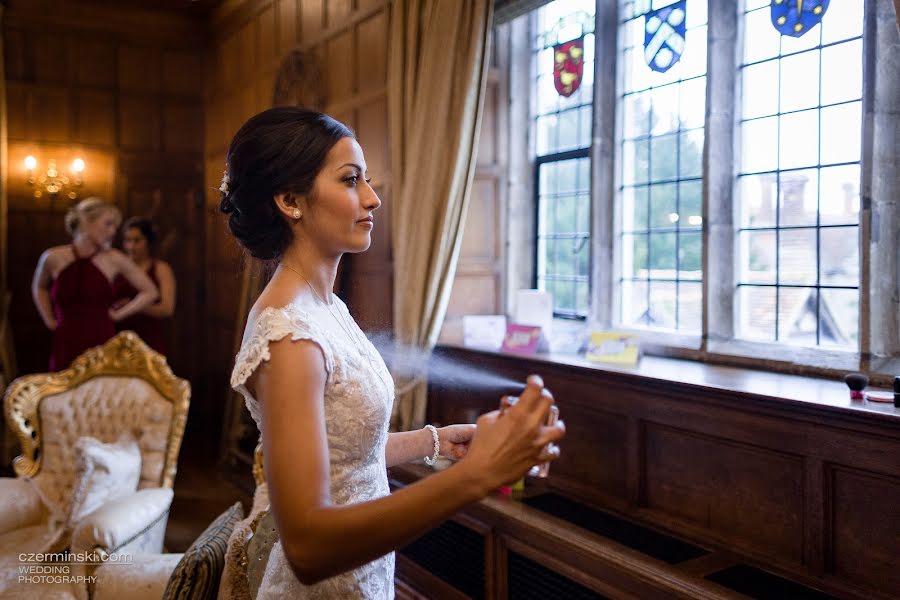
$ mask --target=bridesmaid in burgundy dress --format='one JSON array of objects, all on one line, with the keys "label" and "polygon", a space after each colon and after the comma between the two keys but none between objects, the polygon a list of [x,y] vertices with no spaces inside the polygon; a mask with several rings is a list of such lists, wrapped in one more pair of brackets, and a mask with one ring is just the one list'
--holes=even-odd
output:
[{"label": "bridesmaid in burgundy dress", "polygon": [[[114,323],[140,311],[156,299],[159,293],[150,278],[122,252],[109,248],[121,219],[120,213],[115,206],[97,198],[88,198],[75,205],[66,215],[64,224],[73,238],[72,244],[47,249],[40,257],[32,282],[32,293],[35,304],[45,324],[53,333],[53,346],[50,364],[50,371],[62,370],[87,349],[104,343],[116,334]],[[112,280],[121,273],[140,291],[132,301],[123,306],[113,308],[114,298]]]},{"label": "bridesmaid in burgundy dress", "polygon": [[[117,330],[133,330],[152,348],[165,356],[167,348],[166,340],[168,328],[168,320],[174,312],[175,304],[175,277],[169,264],[152,256],[157,236],[155,228],[151,220],[143,217],[133,217],[126,222],[123,228],[123,249],[135,264],[144,271],[159,289],[159,297],[156,302],[146,307],[139,313],[117,323]],[[124,276],[118,275],[114,282],[114,292],[117,305],[131,301],[139,292]]]}]

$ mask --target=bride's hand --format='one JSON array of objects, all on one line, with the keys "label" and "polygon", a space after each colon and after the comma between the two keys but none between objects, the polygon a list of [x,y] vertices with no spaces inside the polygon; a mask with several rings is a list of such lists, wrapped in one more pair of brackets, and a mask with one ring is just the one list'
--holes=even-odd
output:
[{"label": "bride's hand", "polygon": [[466,459],[459,464],[472,472],[475,479],[485,485],[485,490],[490,491],[519,479],[533,466],[539,463],[554,460],[559,457],[559,449],[554,444],[565,436],[565,427],[562,421],[552,426],[545,425],[553,400],[552,395],[544,387],[540,377],[530,375],[527,387],[516,403],[502,409],[502,418],[500,409],[481,416],[477,423],[477,433],[473,440]]},{"label": "bride's hand", "polygon": [[462,459],[468,452],[470,442],[474,436],[476,428],[475,424],[458,424],[437,428],[440,446],[440,455],[444,457],[456,460]]}]

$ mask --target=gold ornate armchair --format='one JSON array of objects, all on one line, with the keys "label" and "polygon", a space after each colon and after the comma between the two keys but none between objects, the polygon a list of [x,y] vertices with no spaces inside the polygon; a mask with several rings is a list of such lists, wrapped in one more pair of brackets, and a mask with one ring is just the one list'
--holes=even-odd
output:
[{"label": "gold ornate armchair", "polygon": [[[62,503],[71,495],[74,482],[74,445],[81,436],[90,436],[107,443],[115,441],[120,433],[129,429],[136,435],[141,455],[141,476],[136,493],[108,502],[76,523],[70,541],[71,552],[125,553],[160,553],[173,494],[172,490],[190,399],[190,383],[175,376],[161,356],[146,346],[134,332],[126,331],[77,358],[68,369],[56,373],[27,375],[12,381],[4,396],[4,414],[23,451],[13,462],[16,478],[0,478],[0,563],[14,561],[21,553],[38,552],[48,528],[48,512],[44,501]],[[0,572],[0,595],[10,583]],[[9,565],[0,565],[0,571],[9,571]],[[17,568],[12,563],[13,580]]]}]

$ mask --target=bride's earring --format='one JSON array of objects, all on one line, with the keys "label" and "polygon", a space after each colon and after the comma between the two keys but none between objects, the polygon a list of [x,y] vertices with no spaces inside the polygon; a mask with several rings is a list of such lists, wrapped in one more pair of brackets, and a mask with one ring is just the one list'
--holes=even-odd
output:
[{"label": "bride's earring", "polygon": [[300,210],[295,208],[292,213],[292,217],[295,219],[299,219],[303,216]]}]

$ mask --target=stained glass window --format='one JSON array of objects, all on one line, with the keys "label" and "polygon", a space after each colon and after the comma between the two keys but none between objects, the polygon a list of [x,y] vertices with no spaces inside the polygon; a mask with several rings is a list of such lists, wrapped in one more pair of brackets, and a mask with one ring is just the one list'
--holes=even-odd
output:
[{"label": "stained glass window", "polygon": [[707,0],[622,0],[621,7],[619,70],[621,74],[619,157],[620,170],[619,213],[620,320],[623,325],[700,332],[702,323],[702,164],[706,87],[707,23]]},{"label": "stained glass window", "polygon": [[[591,143],[593,82],[595,49],[593,29],[595,0],[557,0],[532,13],[532,104],[531,108],[534,151],[537,228],[535,272],[537,288],[553,294],[555,316],[585,319],[589,309],[591,237],[590,231],[591,212],[589,147]],[[560,75],[554,47],[583,37],[578,47],[583,53],[582,73],[577,86],[567,97],[559,91],[571,83],[571,77],[563,82],[557,81]]]},{"label": "stained glass window", "polygon": [[863,59],[863,1],[833,1],[819,23],[800,37],[782,36],[773,26],[768,0],[747,0],[742,14],[743,40],[741,67],[739,174],[737,184],[738,327],[737,334],[744,339],[816,346],[858,347],[859,295],[859,203]]}]

